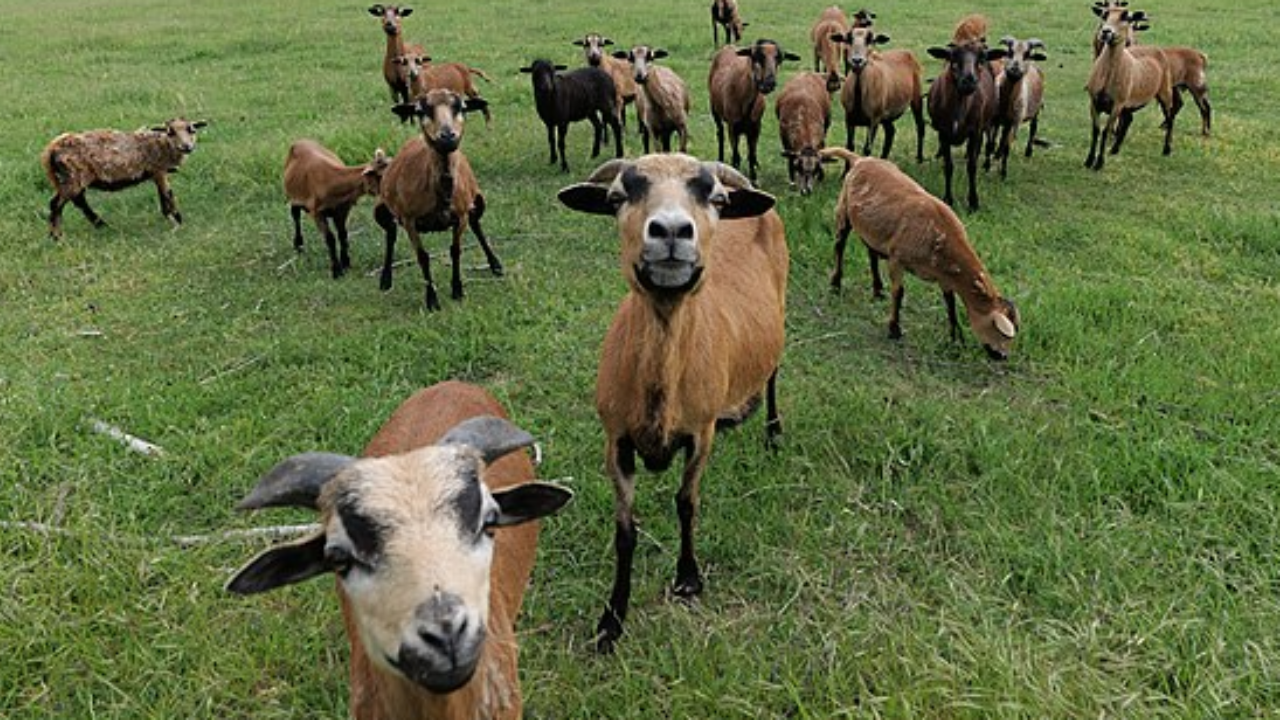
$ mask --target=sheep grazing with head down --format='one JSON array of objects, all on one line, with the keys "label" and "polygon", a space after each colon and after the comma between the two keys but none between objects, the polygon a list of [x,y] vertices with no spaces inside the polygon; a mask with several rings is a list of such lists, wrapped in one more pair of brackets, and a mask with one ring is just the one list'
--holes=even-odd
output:
[{"label": "sheep grazing with head down", "polygon": [[350,647],[350,716],[358,720],[459,720],[474,718],[519,719],[522,713],[514,627],[535,559],[539,519],[560,509],[572,496],[567,490],[535,481],[529,456],[515,451],[533,444],[533,438],[509,422],[497,401],[480,387],[448,381],[428,388],[407,399],[371,441],[360,459],[327,453],[306,453],[286,459],[268,473],[238,507],[243,510],[285,506],[309,508],[320,514],[320,530],[311,536],[271,548],[248,562],[227,584],[227,590],[244,596],[333,573]]},{"label": "sheep grazing with head down", "polygon": [[823,177],[821,159],[818,153],[825,145],[825,139],[830,120],[830,101],[824,77],[816,72],[800,72],[788,80],[779,94],[775,107],[784,157],[788,160],[789,180],[803,196],[811,194],[815,181]]},{"label": "sheep grazing with head down", "polygon": [[842,147],[824,149],[823,157],[844,159],[849,165],[836,208],[835,266],[830,279],[833,290],[841,289],[844,253],[849,233],[855,232],[867,248],[875,298],[884,293],[878,267],[880,258],[888,260],[892,301],[888,336],[895,340],[902,336],[899,318],[904,292],[904,270],[941,287],[947,310],[951,340],[961,340],[955,305],[956,294],[964,302],[970,325],[992,359],[1005,360],[1019,328],[1019,314],[1013,302],[1002,297],[969,242],[964,227],[952,209],[931,195],[890,161],[858,156]]},{"label": "sheep grazing with head down", "polygon": [[[381,177],[390,162],[381,148],[377,149],[372,160],[365,165],[348,167],[334,153],[313,140],[302,139],[292,143],[286,159],[283,186],[289,201],[294,227],[294,247],[299,253],[304,248],[300,217],[304,211],[311,215],[327,245],[333,278],[338,278],[351,266],[346,222],[351,210],[362,195],[377,195]],[[337,230],[336,242],[328,224],[331,218]]]},{"label": "sheep grazing with head down", "polygon": [[55,240],[62,237],[61,214],[66,202],[74,204],[96,228],[106,224],[88,204],[85,194],[88,189],[111,191],[122,189],[150,180],[156,184],[162,214],[179,226],[183,220],[168,181],[168,173],[176,172],[195,147],[197,130],[206,126],[206,122],[175,118],[160,126],[134,132],[103,130],[62,134],[52,140],[43,151],[40,162],[56,192],[50,201],[49,234]]},{"label": "sheep grazing with head down", "polygon": [[633,510],[636,454],[650,471],[663,471],[683,451],[685,465],[676,502],[681,528],[681,546],[673,592],[682,598],[700,594],[703,584],[694,550],[694,530],[699,506],[699,486],[717,427],[740,422],[758,405],[763,390],[767,407],[766,430],[771,441],[780,431],[774,388],[784,342],[785,299],[789,260],[784,229],[771,196],[755,190],[744,176],[721,163],[703,162],[684,154],[659,154],[601,165],[584,183],[564,188],[558,196],[565,205],[580,212],[615,216],[622,243],[622,268],[630,290],[620,306],[606,335],[597,377],[596,406],[607,436],[605,463],[615,489],[617,567],[609,603],[598,624],[597,649],[610,652],[622,633],[630,596],[631,569],[638,534]]}]

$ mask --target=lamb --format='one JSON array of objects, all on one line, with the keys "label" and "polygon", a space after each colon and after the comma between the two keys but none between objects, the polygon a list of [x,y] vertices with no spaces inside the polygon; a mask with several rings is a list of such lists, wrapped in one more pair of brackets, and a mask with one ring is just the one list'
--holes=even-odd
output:
[{"label": "lamb", "polygon": [[50,200],[49,234],[54,241],[62,238],[61,215],[66,202],[74,204],[97,229],[107,224],[90,206],[85,195],[88,188],[111,191],[123,189],[149,180],[154,182],[158,191],[161,213],[177,225],[183,222],[168,180],[169,173],[176,172],[195,147],[197,131],[208,124],[203,120],[191,122],[179,117],[168,121],[163,125],[130,133],[112,130],[99,130],[77,133],[64,133],[53,139],[42,152],[41,164],[56,193]]},{"label": "lamb", "polygon": [[426,284],[425,304],[428,311],[440,310],[440,306],[431,274],[429,255],[422,245],[420,233],[452,229],[450,252],[452,264],[451,297],[460,301],[464,295],[461,274],[461,244],[465,221],[475,235],[486,256],[490,270],[496,277],[503,274],[502,264],[491,248],[480,224],[486,204],[469,162],[459,148],[464,128],[464,113],[481,110],[484,100],[465,99],[450,90],[433,90],[409,103],[397,105],[392,109],[404,122],[416,119],[422,132],[405,143],[384,173],[374,211],[375,220],[385,232],[385,257],[379,285],[384,292],[392,288],[392,271],[397,225],[403,227],[411,241]]},{"label": "lamb", "polygon": [[699,484],[710,454],[717,426],[741,422],[757,406],[763,386],[767,405],[766,431],[771,442],[781,430],[776,404],[775,382],[783,345],[788,252],[784,229],[771,196],[755,190],[744,176],[721,163],[703,162],[684,154],[661,154],[604,164],[583,183],[562,189],[559,200],[575,211],[616,216],[622,243],[622,268],[630,289],[615,316],[605,340],[597,378],[596,405],[607,436],[605,463],[615,489],[617,567],[609,603],[598,624],[597,650],[610,653],[621,635],[629,603],[631,567],[637,536],[633,509],[636,454],[650,471],[665,471],[682,449],[686,460],[676,503],[681,526],[681,546],[673,592],[685,599],[701,593],[703,583],[694,551],[694,529],[699,503]]},{"label": "lamb", "polygon": [[[296,251],[301,252],[303,248],[301,217],[304,210],[311,215],[327,244],[333,278],[338,279],[351,266],[346,222],[352,208],[362,195],[377,195],[382,174],[390,162],[381,148],[377,149],[372,160],[364,166],[347,167],[334,153],[313,140],[303,139],[293,142],[286,157],[283,186],[289,202],[295,231],[293,243]],[[337,243],[328,225],[331,217],[337,229]],[[341,246],[340,257],[337,245]]]},{"label": "lamb", "polygon": [[775,106],[784,156],[788,161],[789,180],[805,196],[812,192],[814,182],[823,176],[821,161],[818,153],[825,145],[825,135],[830,123],[830,102],[824,76],[816,72],[802,72],[794,76],[783,86]]},{"label": "lamb", "polygon": [[616,147],[616,158],[623,155],[622,137],[616,88],[609,74],[596,67],[587,67],[561,73],[567,67],[545,60],[536,60],[529,66],[521,68],[521,72],[531,74],[535,102],[538,114],[546,127],[550,154],[550,163],[555,164],[558,158],[562,172],[569,172],[565,148],[565,140],[569,124],[585,119],[591,123],[594,131],[592,157],[598,157],[604,136],[606,124],[613,133]]},{"label": "lamb", "polygon": [[[1200,113],[1202,122],[1201,134],[1208,137],[1211,129],[1212,111],[1208,96],[1207,71],[1207,56],[1195,48],[1184,46],[1158,46],[1169,66],[1174,91],[1172,115],[1177,115],[1184,103],[1182,96],[1183,90],[1189,91]],[[1094,2],[1093,12],[1100,17],[1104,24],[1114,15],[1124,12],[1130,3],[1124,0],[1108,0],[1104,2]],[[1147,46],[1140,46],[1136,44],[1137,36],[1135,31],[1148,29],[1145,23],[1131,29],[1125,40],[1125,45],[1138,55],[1153,50]],[[1093,51],[1095,59],[1101,52],[1104,45],[1096,32],[1093,41]]]},{"label": "lamb", "polygon": [[742,21],[736,0],[713,0],[711,7],[711,15],[713,30],[713,47],[720,47],[719,30],[723,25],[726,44],[734,44],[740,41],[742,37],[743,29],[749,24]]},{"label": "lamb", "polygon": [[[420,45],[412,45],[405,48],[405,54],[395,60],[398,69],[404,76],[410,88],[410,97],[415,98],[433,89],[448,89],[459,95],[472,99],[484,100],[472,79],[473,75],[481,78],[488,82],[492,79],[481,70],[459,62],[435,63]],[[487,103],[481,111],[487,126],[492,120]]]},{"label": "lamb", "polygon": [[833,36],[832,40],[846,47],[848,75],[841,91],[841,103],[845,110],[846,148],[853,151],[856,126],[867,127],[868,133],[862,152],[869,156],[878,128],[884,127],[885,137],[881,157],[888,158],[896,133],[894,122],[910,108],[916,125],[917,143],[917,162],[923,162],[924,121],[922,102],[922,69],[914,54],[907,50],[893,50],[882,53],[875,50],[875,45],[887,43],[891,38],[868,27],[856,27],[839,36]]},{"label": "lamb", "polygon": [[383,76],[390,90],[393,102],[407,103],[411,98],[408,80],[400,70],[396,60],[405,54],[402,30],[402,19],[411,15],[413,11],[411,7],[405,6],[375,4],[368,8],[368,12],[380,20],[386,39],[383,63]]},{"label": "lamb", "polygon": [[533,437],[510,422],[498,401],[478,386],[450,381],[420,391],[404,402],[371,440],[360,459],[316,451],[289,457],[267,473],[237,508],[302,507],[319,513],[320,530],[302,539],[272,547],[249,561],[226,584],[227,591],[244,596],[333,573],[349,646],[349,716],[358,720],[380,720],[489,718],[514,720],[522,717],[515,626],[536,554],[540,518],[555,512],[572,499],[569,490],[536,481],[529,456],[515,451],[533,444]]},{"label": "lamb", "polygon": [[619,121],[622,127],[626,127],[626,105],[635,103],[638,91],[634,76],[634,71],[629,61],[615,58],[603,49],[614,44],[612,40],[597,33],[589,33],[584,38],[572,41],[574,45],[583,48],[585,58],[589,66],[598,67],[608,73],[614,82],[618,100]]},{"label": "lamb", "polygon": [[1032,157],[1038,126],[1038,117],[1043,105],[1044,82],[1043,75],[1035,62],[1045,61],[1044,42],[1036,38],[1020,41],[1011,36],[1005,36],[1001,41],[1006,47],[1007,53],[1004,68],[996,79],[997,103],[992,136],[999,135],[999,144],[995,154],[1000,162],[1000,177],[1007,177],[1007,164],[1011,146],[1021,124],[1030,123],[1029,135],[1025,150],[1025,157]]},{"label": "lamb", "polygon": [[708,80],[712,113],[716,126],[720,161],[724,163],[725,125],[728,125],[732,149],[732,165],[740,168],[739,137],[745,134],[748,148],[748,177],[754,182],[757,176],[758,164],[756,150],[766,102],[764,97],[776,87],[778,67],[785,60],[799,61],[800,57],[793,53],[784,51],[774,40],[759,39],[751,47],[739,49],[730,45],[718,51],[713,58]]},{"label": "lamb", "polygon": [[810,35],[814,50],[814,71],[825,70],[827,91],[837,92],[842,85],[841,75],[844,65],[844,49],[835,38],[846,34],[849,29],[848,21],[843,11],[838,6],[832,6],[825,9],[812,27]]},{"label": "lamb", "polygon": [[[1144,12],[1124,10],[1107,18],[1098,34],[1104,45],[1102,52],[1095,58],[1086,89],[1089,95],[1092,120],[1091,148],[1085,162],[1086,167],[1101,171],[1104,165],[1108,138],[1114,132],[1114,142],[1109,153],[1117,155],[1123,143],[1135,112],[1154,99],[1160,105],[1165,121],[1164,156],[1172,153],[1172,136],[1175,117],[1171,73],[1163,52],[1157,48],[1148,48],[1140,53],[1125,47],[1125,39],[1131,31],[1146,26],[1147,19]],[[1107,114],[1108,118],[1100,138],[1101,114]]]},{"label": "lamb", "polygon": [[934,197],[893,164],[884,160],[858,156],[843,148],[826,148],[821,155],[845,160],[849,167],[836,207],[835,267],[831,276],[832,289],[841,289],[844,250],[850,231],[856,232],[868,250],[874,297],[883,297],[883,288],[878,269],[879,258],[888,260],[892,300],[888,337],[898,340],[902,335],[899,319],[904,290],[903,271],[908,270],[923,280],[936,283],[942,288],[952,341],[961,340],[954,301],[957,293],[964,303],[971,327],[991,359],[1004,360],[1019,329],[1019,313],[1013,302],[1001,296],[969,242],[964,227],[952,209]]},{"label": "lamb", "polygon": [[[970,39],[960,44],[952,43],[945,47],[930,47],[929,55],[947,62],[946,70],[935,79],[928,92],[928,106],[931,123],[939,138],[939,152],[944,158],[945,191],[944,199],[948,205],[953,205],[952,182],[954,167],[951,146],[966,145],[968,184],[968,208],[974,211],[980,209],[976,181],[978,158],[983,146],[983,139],[994,120],[996,101],[994,75],[989,65],[990,61],[1003,58],[1005,51],[1000,48],[987,49],[984,41]],[[957,37],[966,32],[973,32],[974,23],[967,19],[956,32]]]},{"label": "lamb", "polygon": [[644,153],[650,153],[650,136],[655,137],[663,152],[671,151],[671,134],[678,134],[680,139],[679,152],[686,152],[688,141],[688,116],[691,105],[686,83],[673,71],[652,61],[669,56],[667,51],[639,44],[629,51],[614,51],[614,57],[628,60],[632,66],[638,91],[636,104]]}]

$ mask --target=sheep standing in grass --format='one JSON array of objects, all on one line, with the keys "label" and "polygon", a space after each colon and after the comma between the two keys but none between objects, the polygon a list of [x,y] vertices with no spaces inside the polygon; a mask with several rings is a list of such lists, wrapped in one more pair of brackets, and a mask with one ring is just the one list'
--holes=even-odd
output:
[{"label": "sheep standing in grass", "polygon": [[732,152],[731,163],[736,168],[740,167],[739,138],[746,135],[748,158],[747,176],[754,182],[758,171],[757,146],[766,103],[765,96],[776,88],[778,69],[784,60],[799,61],[799,55],[785,51],[773,40],[759,39],[750,47],[741,49],[731,46],[723,47],[714,55],[708,79],[712,114],[716,126],[720,161],[725,161],[725,127],[728,127]]},{"label": "sheep standing in grass", "polygon": [[849,164],[836,209],[835,266],[831,276],[831,287],[841,289],[845,246],[850,232],[855,232],[867,248],[874,296],[883,297],[883,287],[878,268],[880,258],[888,260],[892,300],[888,337],[898,340],[902,335],[899,317],[904,293],[904,270],[941,287],[946,306],[951,339],[961,340],[954,299],[958,294],[965,306],[971,327],[991,359],[1006,359],[1019,327],[1019,314],[1013,302],[1002,297],[969,242],[963,224],[949,206],[935,198],[890,161],[858,156],[843,148],[827,148],[822,156],[843,159]]},{"label": "sheep standing in grass", "polygon": [[[1123,10],[1117,14],[1108,16],[1097,34],[1104,46],[1094,62],[1086,88],[1089,95],[1092,124],[1091,147],[1085,162],[1087,168],[1100,170],[1104,167],[1109,136],[1115,135],[1110,154],[1117,154],[1121,148],[1135,112],[1153,100],[1158,103],[1164,115],[1165,136],[1162,154],[1171,155],[1173,129],[1175,117],[1171,73],[1163,52],[1157,48],[1149,48],[1137,53],[1126,46],[1126,39],[1132,32],[1146,27],[1147,19],[1144,12]],[[1108,115],[1104,126],[1099,117]]]},{"label": "sheep standing in grass", "polygon": [[616,216],[622,247],[622,268],[630,289],[614,317],[604,343],[596,387],[596,404],[607,438],[605,463],[615,488],[617,568],[609,604],[598,624],[597,649],[608,653],[622,634],[630,596],[630,577],[637,536],[633,505],[636,454],[650,471],[664,471],[681,452],[686,461],[676,502],[681,528],[681,546],[673,592],[681,597],[697,596],[703,584],[694,550],[694,532],[699,502],[699,483],[709,458],[717,426],[741,422],[758,404],[763,389],[767,406],[766,430],[770,441],[780,430],[774,387],[784,342],[785,299],[789,259],[784,229],[771,196],[755,190],[743,175],[720,163],[707,163],[683,154],[659,154],[601,165],[584,183],[564,188],[558,197],[570,208],[585,213]]},{"label": "sheep standing in grass", "polygon": [[917,140],[917,162],[923,162],[924,119],[921,90],[922,69],[914,54],[908,50],[877,51],[875,46],[889,42],[890,37],[865,26],[853,28],[832,40],[844,46],[848,73],[841,92],[841,102],[845,111],[846,149],[854,150],[855,127],[868,127],[868,132],[863,149],[863,155],[869,155],[878,129],[883,127],[885,136],[881,157],[888,158],[896,133],[894,124],[909,108],[915,121]]},{"label": "sheep standing in grass", "polygon": [[616,148],[616,158],[623,155],[622,137],[616,88],[609,74],[597,67],[585,67],[562,73],[567,67],[540,59],[519,70],[531,75],[536,109],[547,130],[551,165],[559,161],[562,172],[569,172],[565,147],[568,124],[586,119],[594,126],[592,157],[598,157],[602,143],[607,139],[605,127],[613,132]]},{"label": "sheep standing in grass", "polygon": [[[930,56],[946,61],[946,69],[934,81],[928,90],[928,113],[939,140],[939,154],[943,156],[945,187],[943,199],[949,206],[954,203],[952,184],[954,171],[954,163],[951,150],[953,146],[965,146],[968,183],[968,209],[975,211],[979,209],[977,186],[978,160],[995,117],[996,99],[994,73],[990,65],[991,61],[1003,58],[1005,51],[1001,48],[988,49],[984,41],[971,37],[963,42],[928,49]],[[968,37],[975,32],[985,32],[985,22],[979,23],[971,17],[962,22],[955,32],[955,38]]]},{"label": "sheep standing in grass", "polygon": [[990,164],[990,143],[999,136],[995,154],[1000,163],[1000,177],[1006,177],[1008,157],[1020,126],[1024,123],[1029,123],[1029,135],[1025,149],[1025,156],[1031,158],[1038,129],[1039,114],[1043,105],[1044,83],[1043,75],[1035,62],[1045,60],[1043,41],[1036,38],[1021,41],[1007,35],[1001,41],[1007,48],[1006,63],[996,79],[997,105],[991,137],[988,141],[987,170]]},{"label": "sheep standing in grass", "polygon": [[835,38],[844,36],[849,30],[848,21],[843,11],[838,6],[832,6],[825,9],[812,27],[810,33],[814,51],[814,72],[825,70],[827,91],[834,92],[839,90],[842,84],[841,77],[845,61],[845,49]]},{"label": "sheep standing in grass", "polygon": [[626,60],[631,64],[638,89],[636,103],[643,149],[646,154],[650,152],[650,137],[654,137],[664,153],[671,151],[671,135],[679,134],[679,151],[686,152],[688,142],[688,116],[691,105],[686,82],[670,69],[652,62],[668,56],[668,51],[638,44],[629,51],[615,51],[613,57]]},{"label": "sheep standing in grass", "polygon": [[361,459],[326,453],[306,453],[289,458],[273,468],[238,506],[242,510],[287,506],[317,510],[322,528],[311,536],[266,550],[241,568],[227,584],[228,591],[243,595],[259,593],[322,575],[335,575],[350,652],[349,715],[357,720],[457,720],[476,718],[516,720],[522,717],[515,624],[535,559],[539,519],[556,511],[572,497],[565,489],[535,481],[528,455],[516,451],[533,443],[533,438],[509,422],[495,398],[476,386],[448,381],[423,390],[403,403],[367,446]]},{"label": "sheep standing in grass", "polygon": [[802,195],[811,194],[815,182],[823,176],[821,159],[818,153],[825,145],[825,137],[830,121],[830,101],[824,76],[816,72],[803,72],[795,75],[783,87],[775,105],[784,157],[788,160],[788,173],[790,181]]},{"label": "sheep standing in grass", "polygon": [[[405,54],[395,60],[398,69],[405,77],[410,89],[409,93],[411,98],[415,98],[434,89],[447,89],[472,100],[484,100],[471,77],[479,77],[487,82],[492,79],[481,70],[458,62],[434,63],[420,45],[413,45],[406,48]],[[491,121],[491,115],[487,103],[482,111],[487,126]]]},{"label": "sheep standing in grass", "polygon": [[402,19],[412,14],[412,8],[405,6],[374,4],[368,8],[368,12],[379,20],[386,39],[382,69],[385,81],[390,89],[392,101],[401,103],[408,102],[411,98],[408,79],[401,71],[396,59],[406,54],[406,48],[403,40]]},{"label": "sheep standing in grass", "polygon": [[461,274],[462,237],[466,227],[470,226],[486,256],[491,272],[496,276],[502,275],[503,268],[482,230],[480,222],[486,207],[485,200],[468,160],[459,149],[464,129],[464,113],[479,110],[484,106],[484,100],[464,99],[449,90],[433,90],[409,103],[395,106],[393,110],[403,121],[416,120],[422,133],[403,144],[383,176],[373,217],[385,233],[385,257],[379,285],[384,292],[392,287],[392,273],[397,226],[403,227],[410,239],[426,285],[425,304],[429,311],[439,310],[440,306],[430,269],[430,258],[421,241],[420,232],[452,231],[450,250],[452,265],[451,297],[459,301],[464,295]]},{"label": "sheep standing in grass", "polygon": [[114,191],[152,180],[158,189],[161,214],[180,226],[182,219],[168,180],[168,173],[176,172],[195,147],[197,130],[206,126],[206,122],[174,118],[162,126],[131,132],[100,130],[59,135],[45,147],[40,161],[56,193],[50,201],[49,233],[54,240],[62,238],[61,215],[66,202],[74,204],[96,228],[106,224],[89,205],[85,195],[87,189]]},{"label": "sheep standing in grass", "polygon": [[[283,186],[289,201],[294,225],[294,247],[299,253],[304,248],[300,216],[304,210],[311,215],[327,245],[333,278],[338,278],[351,266],[346,222],[352,208],[362,195],[377,195],[381,177],[390,162],[381,148],[376,151],[373,158],[367,165],[348,167],[334,153],[313,140],[302,139],[292,144],[286,159]],[[328,224],[331,218],[337,231],[336,242]]]},{"label": "sheep standing in grass", "polygon": [[720,47],[719,34],[720,28],[724,27],[725,44],[733,44],[739,42],[742,37],[743,29],[749,24],[742,21],[736,0],[713,0],[710,10],[713,29],[713,46]]},{"label": "sheep standing in grass", "polygon": [[583,38],[573,41],[574,45],[583,48],[584,56],[589,66],[599,68],[608,73],[614,82],[617,94],[619,120],[622,127],[626,128],[626,105],[635,103],[638,92],[632,65],[628,60],[615,58],[603,49],[614,44],[612,40],[597,33],[589,33]]}]

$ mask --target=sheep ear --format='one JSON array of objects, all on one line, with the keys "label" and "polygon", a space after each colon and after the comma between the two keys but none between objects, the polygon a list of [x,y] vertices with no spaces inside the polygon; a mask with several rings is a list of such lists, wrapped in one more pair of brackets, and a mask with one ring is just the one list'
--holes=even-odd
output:
[{"label": "sheep ear", "polygon": [[464,101],[463,112],[466,113],[483,110],[488,107],[488,102],[482,98],[476,97],[474,98],[469,98]]},{"label": "sheep ear", "polygon": [[792,61],[797,61],[801,60],[801,56],[793,52],[787,51],[782,53],[782,59]]},{"label": "sheep ear", "polygon": [[225,589],[229,592],[240,595],[256,594],[309,579],[328,571],[324,556],[326,541],[325,533],[321,532],[301,540],[272,547],[256,556],[238,570],[226,584]]},{"label": "sheep ear", "polygon": [[741,48],[737,50],[736,55],[740,57],[750,57],[753,52],[753,48],[750,47],[746,48]]},{"label": "sheep ear", "polygon": [[846,34],[830,34],[830,40],[834,42],[841,43],[849,44],[850,41]]},{"label": "sheep ear", "polygon": [[204,120],[199,120],[191,123],[191,128],[198,130],[208,126],[208,122]]},{"label": "sheep ear", "polygon": [[413,13],[413,9],[410,7],[400,7],[399,13],[401,17],[408,17]]},{"label": "sheep ear", "polygon": [[392,107],[392,112],[398,116],[402,123],[411,121],[416,116],[418,109],[416,103],[401,103]]},{"label": "sheep ear", "polygon": [[650,57],[654,59],[660,59],[668,57],[669,53],[664,49],[655,49],[650,53]]},{"label": "sheep ear", "polygon": [[1016,43],[1016,39],[1012,36],[1006,35],[1001,38],[1000,43],[1010,48],[1012,48]]},{"label": "sheep ear", "polygon": [[621,50],[617,50],[611,53],[614,58],[627,60],[630,59],[630,55],[629,51]]},{"label": "sheep ear", "polygon": [[553,66],[556,71],[563,71],[567,69],[567,66],[562,64],[557,64]]},{"label": "sheep ear", "polygon": [[1095,3],[1092,10],[1095,15],[1100,18],[1104,17],[1106,13],[1106,8],[1100,3]]},{"label": "sheep ear", "polygon": [[572,492],[559,486],[538,482],[530,482],[492,492],[492,496],[499,506],[500,514],[494,526],[501,527],[516,525],[547,516],[559,510],[573,498]]},{"label": "sheep ear", "polygon": [[235,507],[239,510],[254,510],[269,507],[301,507],[317,510],[317,500],[324,485],[336,475],[355,462],[355,458],[339,454],[314,452],[292,456],[279,463],[260,479],[252,491]]},{"label": "sheep ear", "polygon": [[504,456],[519,449],[533,445],[535,441],[532,435],[505,419],[493,416],[480,416],[468,419],[458,424],[444,434],[436,444],[441,445],[461,445],[473,448],[479,452],[486,463],[491,463]]},{"label": "sheep ear", "polygon": [[612,46],[615,42],[608,38],[602,38],[601,43],[602,46]]},{"label": "sheep ear", "polygon": [[874,44],[885,44],[890,42],[890,36],[883,34],[876,34],[874,37]]},{"label": "sheep ear", "polygon": [[591,214],[612,216],[616,214],[617,206],[608,200],[609,186],[587,182],[573,185],[561,189],[557,196],[561,203],[575,211]]},{"label": "sheep ear", "polygon": [[1005,49],[999,48],[985,50],[985,58],[988,60],[998,60],[1006,57],[1008,53]]},{"label": "sheep ear", "polygon": [[1043,53],[1039,52],[1034,52],[1029,55],[1029,58],[1033,61],[1043,62],[1047,60],[1047,56]]},{"label": "sheep ear", "polygon": [[368,8],[368,12],[372,15],[376,16],[380,16],[384,14],[385,10],[384,6],[379,4],[375,4]]},{"label": "sheep ear", "polygon": [[1001,312],[994,315],[994,324],[996,328],[1005,338],[1012,339],[1016,337],[1017,329],[1009,318]]},{"label": "sheep ear", "polygon": [[583,39],[572,40],[572,44],[579,47],[586,47],[587,43]]},{"label": "sheep ear", "polygon": [[951,56],[951,52],[949,48],[939,47],[931,47],[926,50],[930,56],[941,60],[949,60]]},{"label": "sheep ear", "polygon": [[530,65],[525,67],[519,68],[519,72],[529,74],[533,73],[533,69]]},{"label": "sheep ear", "polygon": [[735,169],[722,163],[709,161],[704,164],[728,191],[728,199],[719,209],[719,218],[724,219],[733,219],[753,217],[763,214],[775,206],[776,200],[773,196],[755,189],[748,178]]},{"label": "sheep ear", "polygon": [[1148,30],[1150,27],[1150,25],[1146,23],[1139,23],[1132,26],[1132,29],[1136,32],[1140,32]]}]

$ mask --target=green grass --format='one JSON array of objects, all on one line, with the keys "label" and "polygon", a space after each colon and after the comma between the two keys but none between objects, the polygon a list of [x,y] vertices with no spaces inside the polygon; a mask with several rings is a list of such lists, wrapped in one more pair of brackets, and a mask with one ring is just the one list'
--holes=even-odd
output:
[{"label": "green grass", "polygon": [[[573,487],[577,500],[547,524],[521,624],[523,687],[531,717],[1242,717],[1280,713],[1280,285],[1280,151],[1280,60],[1270,0],[1240,0],[1206,23],[1203,6],[1172,0],[1145,6],[1155,18],[1147,42],[1196,44],[1210,54],[1215,136],[1201,140],[1193,107],[1180,116],[1173,156],[1161,158],[1157,111],[1140,112],[1125,148],[1099,175],[1083,170],[1089,127],[1084,87],[1093,21],[1086,4],[985,2],[993,33],[1045,38],[1049,91],[1041,132],[1054,146],[1010,163],[1009,179],[981,178],[982,212],[962,215],[992,276],[1021,307],[1025,325],[1008,364],[989,364],[971,337],[952,347],[936,289],[909,280],[901,343],[885,339],[886,304],[871,302],[863,253],[851,251],[843,295],[828,292],[835,182],[802,199],[787,189],[771,109],[761,142],[762,187],[778,194],[792,252],[788,347],[779,384],[787,438],[779,454],[765,452],[759,420],[720,439],[705,480],[700,542],[708,589],[692,608],[664,598],[676,562],[675,472],[641,479],[634,610],[617,656],[595,657],[589,643],[612,576],[612,491],[601,470],[603,438],[591,404],[598,345],[623,289],[611,224],[560,209],[553,193],[594,167],[584,126],[570,131],[570,177],[551,169],[522,66],[537,56],[577,64],[571,39],[592,30],[665,47],[694,94],[692,152],[715,156],[705,77],[712,39],[704,3],[476,2],[422,5],[405,27],[439,59],[467,61],[490,72],[494,126],[471,122],[464,145],[490,201],[486,222],[509,273],[499,281],[469,269],[466,301],[427,315],[416,269],[401,266],[391,293],[376,290],[381,248],[366,200],[353,219],[355,274],[333,282],[322,243],[308,225],[306,253],[295,258],[278,176],[290,140],[314,136],[354,163],[410,137],[388,111],[377,23],[356,3],[4,2],[0,44],[0,243],[0,520],[49,523],[58,533],[0,526],[0,717],[344,717],[346,649],[330,582],[316,582],[245,600],[221,592],[227,575],[267,541],[177,545],[171,537],[309,519],[301,512],[238,517],[232,505],[280,457],[310,449],[355,452],[413,389],[450,377],[488,386],[545,445],[544,475]],[[96,232],[71,208],[60,244],[46,238],[47,185],[36,158],[46,141],[64,130],[152,125],[180,112],[212,123],[173,184],[187,224],[174,232],[159,216],[151,188],[91,197],[110,227]],[[895,48],[939,44],[971,4],[940,2],[874,7]],[[769,36],[807,57],[807,29],[825,3],[744,3],[751,37]],[[97,417],[164,446],[165,458],[140,457],[86,428]],[[933,192],[941,191],[940,163],[913,163],[905,122],[893,157]],[[468,237],[467,267],[483,261]],[[448,240],[431,236],[438,259]]]}]

